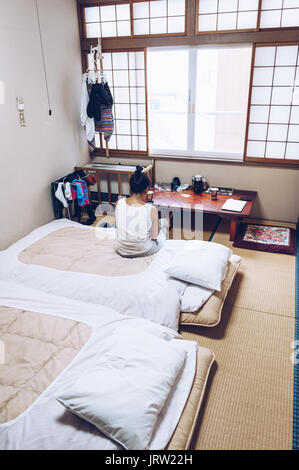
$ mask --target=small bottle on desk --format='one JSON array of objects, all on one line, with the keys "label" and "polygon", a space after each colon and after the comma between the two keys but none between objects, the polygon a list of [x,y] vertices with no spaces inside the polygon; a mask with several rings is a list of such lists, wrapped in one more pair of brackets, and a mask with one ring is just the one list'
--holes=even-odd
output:
[{"label": "small bottle on desk", "polygon": [[149,190],[147,194],[147,201],[148,203],[152,203],[153,201],[153,199],[154,191]]},{"label": "small bottle on desk", "polygon": [[217,200],[219,188],[212,187],[210,191],[211,193],[211,199],[213,200]]}]

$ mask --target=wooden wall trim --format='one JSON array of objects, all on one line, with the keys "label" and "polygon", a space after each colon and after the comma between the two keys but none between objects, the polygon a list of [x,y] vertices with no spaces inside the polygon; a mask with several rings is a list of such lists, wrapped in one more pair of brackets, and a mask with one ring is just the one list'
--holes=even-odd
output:
[{"label": "wooden wall trim", "polygon": [[[169,162],[196,163],[222,165],[247,166],[251,166],[262,167],[260,166],[278,168],[299,169],[299,163],[295,161],[291,161],[292,163],[291,165],[282,161],[279,162],[279,166],[276,162],[270,161],[265,161],[265,159],[249,159],[245,161],[220,160],[212,159],[208,159],[200,158],[192,156],[188,157],[183,156],[161,156],[145,155],[124,153],[114,154],[110,157],[114,159],[137,160],[150,160],[163,162]],[[100,152],[93,152],[93,160],[97,158],[106,160],[105,155]]]},{"label": "wooden wall trim", "polygon": [[188,36],[192,36],[195,34],[196,28],[196,18],[197,0],[186,0],[186,35]]},{"label": "wooden wall trim", "polygon": [[[148,47],[171,46],[194,46],[202,44],[210,45],[215,44],[231,44],[254,43],[277,42],[290,42],[299,40],[299,28],[292,28],[245,31],[224,32],[197,34],[196,28],[197,16],[197,0],[186,0],[186,34],[182,34],[166,36],[127,37],[103,38],[103,48],[113,50],[124,49],[129,49],[139,47],[144,48]],[[77,0],[79,19],[79,23],[81,20],[81,7],[109,3],[113,0]],[[83,51],[89,50],[91,45],[96,45],[98,39],[85,39],[83,34],[82,25],[80,25],[81,46]],[[133,0],[127,0],[129,4]],[[119,1],[121,4],[124,0]]]},{"label": "wooden wall trim", "polygon": [[[256,31],[239,33],[230,33],[197,35],[153,37],[129,38],[111,38],[103,39],[103,49],[110,50],[127,49],[147,47],[184,46],[189,46],[221,44],[239,44],[285,42],[298,42],[299,38],[299,29],[291,29],[287,31],[283,30]],[[83,51],[89,51],[91,45],[96,45],[97,39],[83,39],[81,43]]]}]

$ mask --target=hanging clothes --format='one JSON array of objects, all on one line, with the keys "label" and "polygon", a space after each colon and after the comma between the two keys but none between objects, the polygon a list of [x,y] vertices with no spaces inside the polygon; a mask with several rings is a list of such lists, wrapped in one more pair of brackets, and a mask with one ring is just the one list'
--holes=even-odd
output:
[{"label": "hanging clothes", "polygon": [[72,201],[71,186],[69,182],[66,182],[64,185],[64,193],[67,200]]},{"label": "hanging clothes", "polygon": [[73,200],[77,199],[79,207],[83,207],[90,204],[88,193],[87,183],[82,180],[78,180],[74,179],[72,185],[72,196]]},{"label": "hanging clothes", "polygon": [[63,186],[64,186],[62,182],[59,182],[55,193],[56,198],[62,203],[65,208],[69,207],[68,206],[68,203],[66,199],[65,194],[63,190],[64,189]]},{"label": "hanging clothes", "polygon": [[80,116],[81,122],[82,127],[84,127],[86,132],[87,139],[90,143],[94,138],[95,134],[95,123],[94,119],[89,117],[87,114],[87,108],[89,101],[89,96],[86,79],[83,75],[83,77],[81,95],[81,112]]},{"label": "hanging clothes", "polygon": [[[103,134],[106,142],[109,141],[114,131],[114,121],[112,109],[113,105],[113,98],[109,86],[107,82],[103,83],[92,85],[90,94],[89,103],[87,107],[87,113],[89,117],[93,116],[95,124],[95,132]],[[90,152],[92,153],[96,147],[95,138],[88,142]]]},{"label": "hanging clothes", "polygon": [[112,108],[113,104],[113,98],[111,94],[110,89],[107,82],[105,83],[99,83],[93,84],[91,90],[89,98],[89,102],[87,106],[87,114],[89,118],[94,118],[97,122],[101,121],[101,117],[102,109],[101,104],[107,107]]},{"label": "hanging clothes", "polygon": [[90,153],[93,153],[94,152],[96,147],[95,138],[93,138],[93,140],[89,142],[88,140],[88,148]]},{"label": "hanging clothes", "polygon": [[99,121],[95,121],[95,132],[103,133],[105,141],[109,141],[114,131],[114,122],[112,110],[112,107],[108,107],[104,105],[101,105],[101,120]]},{"label": "hanging clothes", "polygon": [[65,191],[65,186],[64,182],[61,182],[61,181],[57,183],[57,188],[55,192],[55,196],[60,202],[63,206],[63,207],[67,209],[67,211],[69,219],[71,219],[69,208],[69,204],[66,192]]},{"label": "hanging clothes", "polygon": [[[114,131],[114,120],[112,111],[113,103],[113,98],[103,71],[103,60],[101,40],[99,38],[97,47],[91,47],[88,56],[88,71],[82,76],[89,84],[86,86],[89,96],[88,102],[85,88],[82,89],[82,99],[81,104],[82,108],[81,115],[81,122],[84,123],[88,136],[88,145],[91,154],[95,149],[96,147],[95,135],[99,133],[99,134],[103,135],[106,142],[106,156],[109,156],[109,152],[108,143]],[[87,119],[93,119],[94,132],[88,132],[86,122],[87,124]]]}]

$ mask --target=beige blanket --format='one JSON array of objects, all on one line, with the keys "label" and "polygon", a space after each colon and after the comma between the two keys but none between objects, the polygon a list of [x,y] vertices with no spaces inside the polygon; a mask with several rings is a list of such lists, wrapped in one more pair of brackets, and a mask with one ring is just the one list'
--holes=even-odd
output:
[{"label": "beige blanket", "polygon": [[13,420],[26,410],[35,400],[59,375],[83,347],[91,335],[93,329],[85,324],[54,316],[0,306],[0,337],[4,354],[0,364],[0,424]]},{"label": "beige blanket", "polygon": [[[18,256],[19,262],[65,271],[90,274],[96,274],[110,277],[121,276],[127,276],[141,273],[151,264],[156,255],[140,258],[123,258],[115,252],[113,239],[103,238],[103,232],[95,230],[86,230],[80,227],[65,227],[45,236],[22,251]],[[218,324],[221,318],[221,312],[225,299],[240,265],[241,258],[233,255],[230,260],[227,276],[222,285],[222,292],[214,294],[196,313],[182,313],[179,324],[206,326],[210,327]]]},{"label": "beige blanket", "polygon": [[144,271],[152,263],[154,256],[130,259],[121,257],[115,252],[113,240],[100,237],[101,232],[96,230],[85,230],[79,227],[64,227],[42,238],[21,252],[18,258],[22,263],[36,265],[66,271],[107,276],[125,276],[138,274]]}]

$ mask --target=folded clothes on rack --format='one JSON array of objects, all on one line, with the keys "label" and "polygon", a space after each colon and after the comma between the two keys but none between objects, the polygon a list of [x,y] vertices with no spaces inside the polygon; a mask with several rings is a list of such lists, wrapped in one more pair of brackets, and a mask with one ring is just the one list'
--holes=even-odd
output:
[{"label": "folded clothes on rack", "polygon": [[97,180],[95,175],[91,174],[85,175],[85,172],[82,170],[78,170],[53,183],[54,187],[54,194],[57,199],[62,203],[65,208],[68,208],[69,204],[68,201],[77,200],[80,207],[83,207],[90,204],[88,192],[88,187],[96,184]]},{"label": "folded clothes on rack", "polygon": [[81,180],[75,180],[71,183],[72,193],[72,198],[73,200],[77,199],[78,200],[78,204],[80,207],[84,207],[85,205],[89,205],[90,203],[88,195],[88,189],[87,184],[84,180],[80,179]]}]

